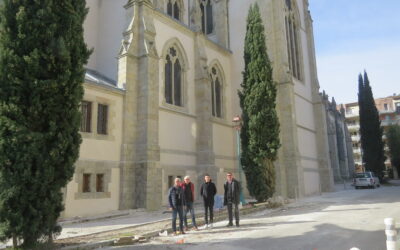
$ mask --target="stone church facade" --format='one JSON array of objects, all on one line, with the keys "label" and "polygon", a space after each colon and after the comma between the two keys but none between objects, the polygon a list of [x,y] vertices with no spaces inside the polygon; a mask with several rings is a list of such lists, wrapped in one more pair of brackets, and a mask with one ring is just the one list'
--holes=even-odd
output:
[{"label": "stone church facade", "polygon": [[257,2],[260,8],[265,28],[268,52],[274,69],[273,76],[278,88],[277,109],[281,125],[281,148],[276,162],[277,180],[277,195],[294,198],[332,190],[333,176],[330,159],[325,107],[320,95],[316,69],[312,22],[307,0],[86,0],[90,10],[84,26],[86,43],[95,49],[90,59],[84,85],[85,93],[82,105],[82,124],[81,131],[83,139],[74,177],[65,189],[65,217],[93,215],[123,209],[141,208],[157,209],[167,204],[167,192],[175,177],[190,175],[198,190],[205,173],[210,173],[221,195],[226,172],[232,172],[239,178],[236,135],[232,118],[241,114],[237,92],[242,81],[244,40],[247,14],[250,5]]},{"label": "stone church facade", "polygon": [[328,130],[329,156],[335,184],[336,183],[339,183],[352,178],[355,168],[353,153],[352,139],[347,126],[344,107],[336,105],[334,97],[330,102],[328,96],[324,91],[321,94],[326,111],[327,126]]}]

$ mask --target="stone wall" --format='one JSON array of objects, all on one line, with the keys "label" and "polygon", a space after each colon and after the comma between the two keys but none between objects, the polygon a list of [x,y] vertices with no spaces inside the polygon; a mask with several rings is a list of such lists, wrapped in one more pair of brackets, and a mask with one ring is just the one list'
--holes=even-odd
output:
[{"label": "stone wall", "polygon": [[331,102],[328,97],[324,92],[320,94],[323,101],[327,118],[328,135],[329,147],[329,153],[330,159],[334,180],[336,183],[343,182],[343,180],[347,180],[352,178],[355,169],[354,164],[354,160],[352,148],[351,137],[346,124],[345,119],[345,113],[344,109],[340,110],[341,111],[337,110],[337,106],[333,97]]}]

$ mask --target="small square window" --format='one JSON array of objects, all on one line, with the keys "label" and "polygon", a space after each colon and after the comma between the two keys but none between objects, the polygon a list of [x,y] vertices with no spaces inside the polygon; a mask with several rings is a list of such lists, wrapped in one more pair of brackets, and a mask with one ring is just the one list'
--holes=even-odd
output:
[{"label": "small square window", "polygon": [[97,174],[96,177],[96,192],[104,192],[104,174]]},{"label": "small square window", "polygon": [[85,193],[91,192],[90,185],[91,174],[83,174],[83,179],[82,192]]},{"label": "small square window", "polygon": [[400,114],[400,102],[399,102],[397,103],[396,104],[396,113]]},{"label": "small square window", "polygon": [[172,176],[168,176],[168,187],[172,187],[174,184],[174,177]]}]

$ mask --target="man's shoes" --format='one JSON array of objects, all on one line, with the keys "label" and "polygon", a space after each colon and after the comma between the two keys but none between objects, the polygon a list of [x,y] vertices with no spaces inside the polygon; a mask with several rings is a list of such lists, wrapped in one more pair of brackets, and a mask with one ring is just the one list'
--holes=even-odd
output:
[{"label": "man's shoes", "polygon": [[176,231],[172,233],[172,236],[177,236],[178,234]]},{"label": "man's shoes", "polygon": [[226,228],[227,227],[232,227],[233,225],[234,224],[231,223],[227,224]]},{"label": "man's shoes", "polygon": [[240,225],[238,224],[236,224],[236,227],[240,227]]},{"label": "man's shoes", "polygon": [[187,234],[183,231],[181,231],[180,234]]},{"label": "man's shoes", "polygon": [[212,222],[209,226],[209,229],[213,229],[213,225]]},{"label": "man's shoes", "polygon": [[197,226],[194,226],[193,229],[194,231],[198,231],[199,230]]}]

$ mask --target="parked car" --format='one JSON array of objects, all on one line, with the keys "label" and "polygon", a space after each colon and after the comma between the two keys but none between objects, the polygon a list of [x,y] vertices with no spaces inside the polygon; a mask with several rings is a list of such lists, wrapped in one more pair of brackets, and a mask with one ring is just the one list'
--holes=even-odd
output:
[{"label": "parked car", "polygon": [[363,187],[369,187],[371,188],[380,187],[380,183],[379,178],[375,176],[373,172],[367,171],[369,172],[355,173],[353,179],[353,184],[356,190],[357,189]]}]

